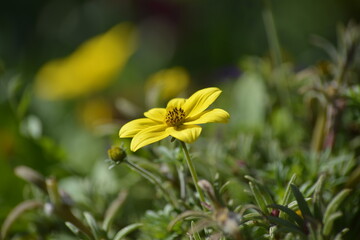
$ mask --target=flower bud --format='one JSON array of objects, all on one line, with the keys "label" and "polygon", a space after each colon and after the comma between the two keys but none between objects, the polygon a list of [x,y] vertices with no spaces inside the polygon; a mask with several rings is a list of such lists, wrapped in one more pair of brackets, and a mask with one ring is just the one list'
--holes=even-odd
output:
[{"label": "flower bud", "polygon": [[110,147],[112,148],[108,149],[108,154],[109,158],[117,164],[118,164],[124,161],[126,157],[126,153],[122,148],[118,147]]}]

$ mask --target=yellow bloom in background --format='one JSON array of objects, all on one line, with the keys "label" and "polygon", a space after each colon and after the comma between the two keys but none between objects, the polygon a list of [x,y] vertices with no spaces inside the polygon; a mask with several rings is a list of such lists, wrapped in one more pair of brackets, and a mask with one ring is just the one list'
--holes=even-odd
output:
[{"label": "yellow bloom in background", "polygon": [[94,131],[98,129],[96,128],[102,125],[110,123],[113,119],[113,110],[111,105],[109,102],[102,98],[93,98],[81,103],[78,108],[78,115],[83,125],[88,129]]},{"label": "yellow bloom in background", "polygon": [[51,100],[72,98],[88,94],[102,89],[108,86],[118,72],[120,71],[134,51],[136,46],[136,40],[137,36],[135,28],[129,23],[123,23],[115,26],[105,33],[94,37],[88,40],[81,45],[69,56],[65,58],[53,60],[47,63],[40,69],[35,78],[35,90],[37,95],[42,98]]},{"label": "yellow bloom in background", "polygon": [[156,104],[159,98],[163,100],[172,98],[177,96],[185,90],[188,86],[190,81],[190,77],[188,73],[185,68],[179,67],[175,67],[167,69],[161,70],[152,75],[148,78],[146,86],[147,92],[147,99],[150,104]]},{"label": "yellow bloom in background", "polygon": [[200,90],[195,93],[188,99],[180,98],[176,98],[169,101],[166,108],[153,108],[143,114],[147,117],[134,120],[126,124],[120,129],[119,134],[120,138],[132,138],[130,149],[135,152],[142,147],[170,136],[187,143],[193,143],[199,136],[202,129],[198,124],[201,124],[213,122],[224,123],[228,121],[229,115],[226,111],[216,108],[217,109],[206,110],[218,97],[222,93],[220,89],[213,87]]}]

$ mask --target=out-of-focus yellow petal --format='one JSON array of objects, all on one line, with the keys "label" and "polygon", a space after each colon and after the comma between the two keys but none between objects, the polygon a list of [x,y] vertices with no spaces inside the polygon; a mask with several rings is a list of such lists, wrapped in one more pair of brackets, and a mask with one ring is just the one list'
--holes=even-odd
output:
[{"label": "out-of-focus yellow petal", "polygon": [[83,103],[78,107],[78,111],[80,118],[85,126],[86,127],[91,130],[95,130],[96,127],[102,124],[108,123],[112,121],[113,115],[111,104],[104,99],[100,98],[95,98],[87,101]]},{"label": "out-of-focus yellow petal", "polygon": [[219,108],[205,111],[192,119],[189,119],[183,124],[188,125],[198,124],[213,123],[226,123],[230,117],[229,113],[222,109],[217,109]]},{"label": "out-of-focus yellow petal", "polygon": [[176,107],[177,108],[182,108],[182,107],[185,103],[186,99],[182,98],[175,98],[171,100],[168,103],[166,108],[168,109],[172,109]]},{"label": "out-of-focus yellow petal", "polygon": [[188,72],[184,68],[180,67],[173,67],[173,68],[161,70],[150,76],[147,82],[147,87],[148,91],[154,91],[159,92],[160,97],[163,99],[167,99],[178,96],[182,92],[186,89],[189,83],[190,79]]},{"label": "out-of-focus yellow petal", "polygon": [[303,218],[303,217],[302,213],[300,209],[299,208],[296,212],[296,214],[302,218]]},{"label": "out-of-focus yellow petal", "polygon": [[183,126],[175,127],[170,127],[166,129],[166,132],[173,137],[179,140],[187,143],[191,143],[195,141],[200,135],[202,129],[200,126],[194,125],[181,125]]},{"label": "out-of-focus yellow petal", "polygon": [[35,86],[36,94],[42,98],[51,100],[72,98],[91,93],[102,89],[108,86],[116,74],[120,71],[134,51],[136,44],[136,30],[130,23],[123,23],[115,26],[105,33],[94,37],[85,42],[81,45],[68,57],[51,61],[47,63],[40,69],[35,78]]},{"label": "out-of-focus yellow petal", "polygon": [[160,124],[158,125],[149,127],[137,133],[133,138],[131,142],[130,149],[134,152],[143,147],[150,144],[161,140],[169,136],[169,134],[164,130],[168,127],[164,124]]},{"label": "out-of-focus yellow petal", "polygon": [[162,108],[154,108],[144,113],[145,117],[149,118],[156,121],[163,122],[164,122],[164,121],[166,114],[166,109]]},{"label": "out-of-focus yellow petal", "polygon": [[150,119],[146,118],[141,118],[129,122],[122,126],[122,127],[119,132],[119,137],[122,138],[128,138],[133,137],[138,133],[143,130],[149,127],[157,125],[158,123]]},{"label": "out-of-focus yellow petal", "polygon": [[217,88],[213,87],[209,88],[207,88],[200,90],[195,93],[188,99],[186,101],[183,107],[184,110],[187,115],[187,118],[190,118],[195,117],[202,112],[212,104],[217,98],[221,93],[221,90]]}]

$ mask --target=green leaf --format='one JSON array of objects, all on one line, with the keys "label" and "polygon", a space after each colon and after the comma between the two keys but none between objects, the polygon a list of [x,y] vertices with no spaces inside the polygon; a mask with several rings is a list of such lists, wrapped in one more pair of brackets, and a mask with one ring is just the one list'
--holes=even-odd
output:
[{"label": "green leaf", "polygon": [[323,219],[323,222],[326,223],[329,219],[332,213],[333,214],[335,212],[343,200],[348,196],[351,191],[350,189],[344,189],[339,193],[338,193],[328,205],[325,211]]},{"label": "green leaf", "polygon": [[344,235],[345,234],[351,229],[348,228],[344,228],[342,231],[335,236],[334,240],[342,240]]},{"label": "green leaf", "polygon": [[277,217],[271,216],[267,216],[268,220],[273,224],[274,224],[278,225],[279,229],[278,227],[279,232],[282,229],[287,229],[287,232],[291,232],[300,234],[304,235],[304,234],[299,227],[291,222]]},{"label": "green leaf", "polygon": [[312,215],[309,208],[307,203],[305,199],[299,189],[293,184],[291,184],[291,189],[294,195],[299,207],[300,211],[301,211],[304,218],[307,217],[312,217]]},{"label": "green leaf", "polygon": [[[286,227],[278,227],[277,230],[277,232],[290,233],[297,234],[303,237],[302,238],[302,239],[306,239],[306,235],[302,232],[298,230],[292,228]],[[291,238],[289,239],[297,239],[293,237]]]},{"label": "green leaf", "polygon": [[6,236],[10,228],[15,221],[23,214],[27,211],[43,207],[43,203],[39,201],[35,200],[29,200],[22,202],[15,207],[8,215],[4,221],[1,227],[1,232],[0,239],[6,239]]},{"label": "green leaf", "polygon": [[19,177],[35,185],[39,188],[40,188],[45,194],[47,190],[46,188],[45,177],[33,169],[26,166],[19,166],[15,168],[14,173]]},{"label": "green leaf", "polygon": [[268,207],[275,208],[280,210],[287,214],[290,218],[290,220],[292,220],[296,222],[300,227],[303,227],[305,224],[304,220],[292,210],[290,208],[280,205],[276,204],[273,204],[268,206]]},{"label": "green leaf", "polygon": [[[297,200],[293,201],[288,204],[288,208],[289,208],[294,211],[294,210],[298,210],[299,208],[297,201],[295,201]],[[313,199],[311,198],[305,198],[305,201],[308,203]]]},{"label": "green leaf", "polygon": [[289,204],[290,202],[291,190],[290,192],[291,187],[291,183],[292,185],[295,181],[297,176],[295,175],[297,174],[293,174],[288,184],[285,192],[283,197],[282,204],[283,205],[285,206]]},{"label": "green leaf", "polygon": [[249,182],[249,185],[252,193],[258,206],[265,214],[269,214],[269,212],[266,206],[268,205],[265,200],[260,190],[257,185],[251,182]]},{"label": "green leaf", "polygon": [[[289,186],[295,182],[296,178],[296,174],[293,174],[293,175],[290,180],[288,184],[283,197],[282,204],[283,206],[287,206],[290,202],[291,192],[291,187]],[[284,216],[283,212],[280,212],[279,216],[280,218],[284,218]]]},{"label": "green leaf", "polygon": [[142,226],[144,225],[140,223],[135,223],[130,225],[129,225],[121,229],[115,236],[113,240],[120,240],[133,231],[137,229]]},{"label": "green leaf", "polygon": [[102,235],[100,229],[97,224],[93,216],[88,212],[84,212],[84,214],[86,221],[90,227],[91,230],[96,239],[97,239]]},{"label": "green leaf", "polygon": [[327,236],[330,234],[333,226],[334,221],[338,218],[342,216],[342,212],[341,211],[337,211],[337,212],[331,214],[328,218],[328,220],[324,223],[323,232],[324,235]]},{"label": "green leaf", "polygon": [[203,212],[197,211],[186,211],[179,215],[169,223],[167,228],[169,232],[171,230],[177,222],[188,217],[201,218],[209,218],[209,215]]},{"label": "green leaf", "polygon": [[334,222],[336,218],[340,217],[343,214],[339,211],[337,211],[337,210],[339,206],[342,202],[349,194],[352,191],[349,189],[344,189],[339,193],[337,194],[329,204],[326,209],[324,214],[323,221],[324,225],[323,234],[327,236],[329,235],[332,228],[333,222]]},{"label": "green leaf", "polygon": [[102,228],[106,231],[110,230],[110,226],[115,216],[123,204],[126,199],[128,194],[126,191],[121,191],[123,192],[120,192],[116,199],[112,202],[106,211]]},{"label": "green leaf", "polygon": [[65,224],[70,230],[70,231],[74,233],[75,236],[79,239],[91,239],[83,233],[83,232],[70,222],[66,221]]},{"label": "green leaf", "polygon": [[66,220],[65,224],[71,231],[72,232],[77,236],[79,236],[77,235],[81,232],[80,231],[76,226],[71,223],[67,221]]},{"label": "green leaf", "polygon": [[259,182],[259,181],[252,177],[248,175],[245,175],[245,177],[248,181],[249,179],[249,185],[252,193],[257,203],[260,208],[264,213],[269,214],[269,212],[266,206],[271,204],[274,203],[271,196],[270,195],[268,189]]},{"label": "green leaf", "polygon": [[[195,240],[202,240],[200,236],[199,232],[195,232],[192,234],[192,238]],[[191,231],[195,228],[195,224],[192,220],[191,225]]]},{"label": "green leaf", "polygon": [[316,218],[320,220],[321,218],[322,213],[321,212],[321,206],[320,208],[321,202],[321,194],[324,183],[326,178],[325,174],[321,174],[315,185],[315,188],[313,196],[314,208],[314,214]]}]

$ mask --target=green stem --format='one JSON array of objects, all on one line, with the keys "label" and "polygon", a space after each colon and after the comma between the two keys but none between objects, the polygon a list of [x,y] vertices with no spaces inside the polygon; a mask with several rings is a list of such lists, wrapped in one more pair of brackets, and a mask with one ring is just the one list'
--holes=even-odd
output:
[{"label": "green stem", "polygon": [[175,208],[179,208],[177,203],[170,195],[165,189],[162,185],[158,178],[146,170],[135,164],[126,160],[124,162],[131,168],[136,171],[152,183],[159,187],[167,201],[169,201]]},{"label": "green stem", "polygon": [[318,112],[318,113],[314,129],[313,130],[311,142],[311,149],[315,152],[319,152],[322,150],[323,142],[325,134],[325,128],[327,115],[326,114],[326,109],[320,109]]},{"label": "green stem", "polygon": [[275,67],[276,67],[280,66],[282,62],[282,58],[281,54],[280,45],[278,37],[274,20],[273,15],[271,9],[271,4],[270,0],[263,0],[263,14],[262,12],[266,32],[270,50],[271,57]]},{"label": "green stem", "polygon": [[347,67],[346,63],[342,63],[338,74],[335,81],[338,85],[339,86],[340,86],[345,76],[345,75],[347,68]]},{"label": "green stem", "polygon": [[[198,185],[198,179],[197,174],[195,168],[191,159],[187,148],[185,143],[181,141],[180,142],[184,152],[186,161],[190,171],[195,187],[199,195],[200,201],[204,203],[205,203],[205,199],[203,193]],[[202,207],[204,208],[203,204]]]}]

